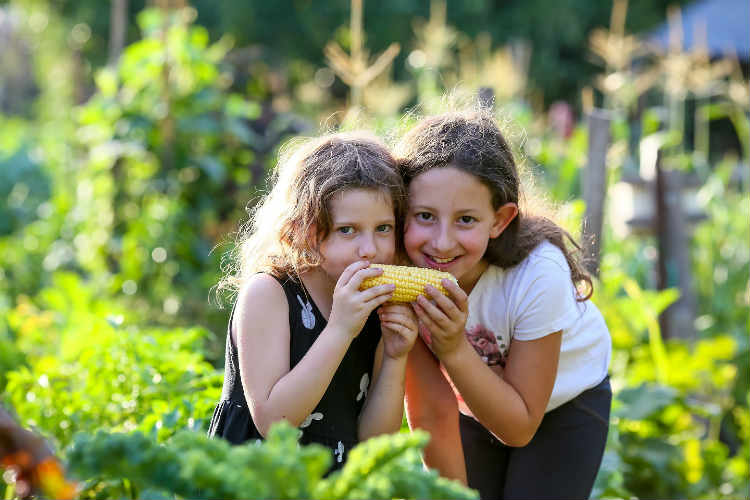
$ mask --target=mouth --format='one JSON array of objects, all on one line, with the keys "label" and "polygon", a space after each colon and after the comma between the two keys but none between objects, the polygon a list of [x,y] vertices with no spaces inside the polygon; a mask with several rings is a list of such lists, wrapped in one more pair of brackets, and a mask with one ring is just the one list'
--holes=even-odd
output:
[{"label": "mouth", "polygon": [[447,268],[457,260],[460,256],[451,257],[447,258],[443,258],[427,254],[423,254],[426,260],[429,267],[440,270]]}]

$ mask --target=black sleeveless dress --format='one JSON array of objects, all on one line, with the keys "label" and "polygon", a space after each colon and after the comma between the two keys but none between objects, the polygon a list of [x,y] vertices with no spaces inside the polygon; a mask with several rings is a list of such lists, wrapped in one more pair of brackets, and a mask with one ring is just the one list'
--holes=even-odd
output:
[{"label": "black sleeveless dress", "polygon": [[[358,419],[366,398],[373,374],[374,356],[381,335],[380,324],[377,314],[373,311],[360,334],[352,341],[323,397],[314,410],[300,426],[302,433],[300,444],[317,443],[329,447],[334,453],[332,470],[340,468],[345,461],[349,450],[358,443]],[[225,375],[221,399],[215,408],[208,433],[211,437],[220,436],[235,444],[262,438],[254,424],[242,389],[237,348],[231,334],[233,309],[228,326],[225,355]],[[327,322],[307,293],[302,284],[287,277],[276,278],[284,290],[289,308],[290,342],[290,369],[294,367],[308,351],[324,328]]]}]

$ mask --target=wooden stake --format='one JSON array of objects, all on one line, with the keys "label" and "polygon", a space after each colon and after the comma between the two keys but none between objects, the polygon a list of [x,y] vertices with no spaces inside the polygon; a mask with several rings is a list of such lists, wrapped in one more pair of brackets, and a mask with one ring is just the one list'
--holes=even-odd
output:
[{"label": "wooden stake", "polygon": [[658,289],[679,288],[680,298],[666,309],[660,316],[662,335],[667,338],[695,339],[694,323],[696,306],[695,294],[692,288],[692,281],[690,265],[690,248],[685,213],[682,204],[682,191],[683,177],[681,172],[668,170],[661,165],[661,149],[657,155],[655,191],[657,212],[656,219],[658,242]]},{"label": "wooden stake", "polygon": [[582,231],[584,262],[588,272],[595,276],[599,275],[599,267],[605,196],[606,192],[606,157],[610,141],[610,133],[611,113],[601,109],[593,109],[588,116],[588,160],[582,178],[582,193],[586,206]]}]

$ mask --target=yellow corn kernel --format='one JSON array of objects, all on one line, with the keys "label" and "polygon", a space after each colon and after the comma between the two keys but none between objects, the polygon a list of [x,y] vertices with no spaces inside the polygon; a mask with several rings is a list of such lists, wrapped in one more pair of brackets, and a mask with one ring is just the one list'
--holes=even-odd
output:
[{"label": "yellow corn kernel", "polygon": [[383,274],[377,277],[365,279],[360,287],[361,291],[382,284],[395,284],[396,288],[389,302],[414,302],[419,294],[425,295],[424,289],[427,284],[432,285],[445,295],[450,296],[440,281],[446,278],[456,282],[455,278],[451,273],[426,268],[377,264],[370,267],[383,268]]}]

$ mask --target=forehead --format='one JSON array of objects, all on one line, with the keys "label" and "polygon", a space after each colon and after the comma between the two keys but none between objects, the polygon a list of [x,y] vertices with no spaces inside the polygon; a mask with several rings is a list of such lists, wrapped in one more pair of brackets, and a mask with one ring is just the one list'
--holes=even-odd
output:
[{"label": "forehead", "polygon": [[427,206],[435,208],[461,210],[484,209],[491,206],[491,193],[488,187],[473,175],[453,167],[432,168],[414,178],[409,185],[409,204],[413,206]]},{"label": "forehead", "polygon": [[329,208],[332,220],[348,219],[356,217],[358,218],[366,215],[376,217],[394,217],[394,209],[390,193],[386,191],[377,189],[364,189],[357,188],[342,191],[334,195],[329,202]]}]

